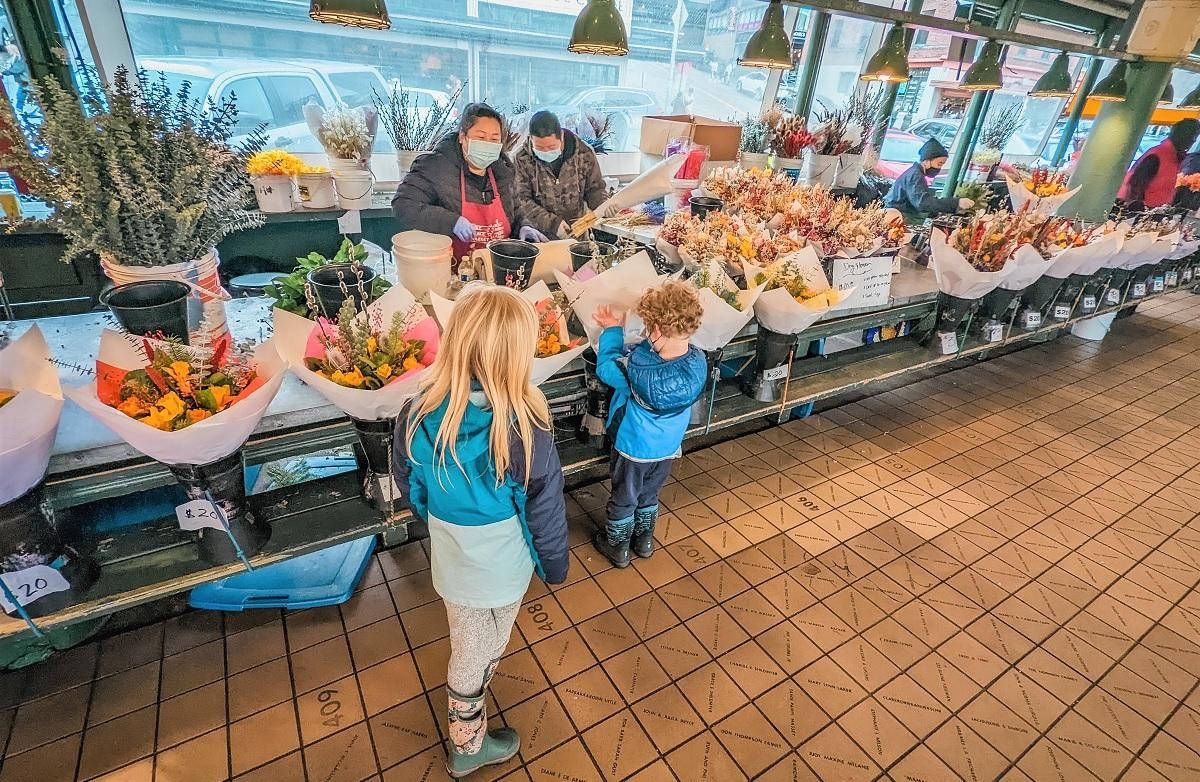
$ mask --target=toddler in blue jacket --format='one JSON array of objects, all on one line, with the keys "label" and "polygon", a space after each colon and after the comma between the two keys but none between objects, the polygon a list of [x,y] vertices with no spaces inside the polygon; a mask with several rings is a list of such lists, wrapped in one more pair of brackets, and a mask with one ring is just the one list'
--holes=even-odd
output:
[{"label": "toddler in blue jacket", "polygon": [[645,559],[653,553],[659,491],[669,477],[673,461],[681,455],[681,444],[690,419],[690,408],[703,392],[708,374],[705,354],[689,343],[689,338],[699,329],[703,312],[697,291],[688,283],[672,280],[643,292],[634,309],[645,325],[645,339],[626,353],[624,341],[625,314],[615,315],[608,306],[598,307],[593,320],[604,329],[598,341],[596,371],[599,379],[614,389],[607,427],[613,450],[610,457],[611,492],[605,527],[596,531],[594,546],[619,569],[629,565],[634,554]]}]

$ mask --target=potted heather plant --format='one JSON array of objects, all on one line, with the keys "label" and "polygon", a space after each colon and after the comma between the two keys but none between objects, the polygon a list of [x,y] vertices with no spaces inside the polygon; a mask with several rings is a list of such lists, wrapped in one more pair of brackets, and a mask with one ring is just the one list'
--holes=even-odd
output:
[{"label": "potted heather plant", "polygon": [[[164,76],[140,72],[134,77],[119,67],[107,87],[93,87],[79,99],[50,76],[34,84],[34,94],[45,117],[29,142],[14,123],[0,123],[0,165],[28,182],[31,192],[54,209],[46,222],[67,238],[66,261],[90,252],[98,256],[105,273],[118,284],[150,279],[180,279],[198,293],[189,300],[189,327],[194,345],[228,337],[223,302],[228,296],[219,283],[217,244],[230,233],[263,224],[263,216],[246,208],[254,199],[247,163],[264,145],[264,135],[258,128],[236,144],[231,141],[238,113],[234,97],[205,105],[193,93],[190,81],[173,88]],[[0,110],[13,111],[8,99],[0,94]],[[32,149],[49,150],[45,157],[33,154]]]}]

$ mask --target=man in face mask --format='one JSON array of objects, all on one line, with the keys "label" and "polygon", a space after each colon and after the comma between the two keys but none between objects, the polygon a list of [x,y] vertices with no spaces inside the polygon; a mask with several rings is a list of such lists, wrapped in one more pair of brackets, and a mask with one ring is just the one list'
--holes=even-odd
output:
[{"label": "man in face mask", "polygon": [[895,182],[884,200],[885,206],[897,209],[911,222],[920,221],[927,217],[969,209],[975,204],[971,199],[936,196],[928,183],[939,174],[948,159],[949,153],[942,144],[931,137],[920,149],[920,160],[902,174]]},{"label": "man in face mask", "polygon": [[601,204],[606,199],[606,190],[596,154],[591,147],[570,130],[562,128],[559,120],[552,112],[540,111],[531,116],[528,140],[515,155],[517,204],[528,224],[552,239],[570,237],[569,224]]}]

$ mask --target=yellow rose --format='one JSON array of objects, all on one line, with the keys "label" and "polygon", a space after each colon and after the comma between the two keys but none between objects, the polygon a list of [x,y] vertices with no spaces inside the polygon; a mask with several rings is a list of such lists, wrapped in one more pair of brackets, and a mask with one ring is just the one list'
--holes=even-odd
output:
[{"label": "yellow rose", "polygon": [[374,375],[382,380],[386,380],[392,375],[392,368],[390,364],[384,363],[375,369]]}]

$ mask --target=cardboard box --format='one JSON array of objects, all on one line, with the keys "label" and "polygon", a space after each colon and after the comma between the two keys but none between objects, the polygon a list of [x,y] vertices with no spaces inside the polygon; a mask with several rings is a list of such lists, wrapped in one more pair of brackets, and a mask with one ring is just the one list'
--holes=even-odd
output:
[{"label": "cardboard box", "polygon": [[738,124],[694,115],[661,115],[642,117],[640,149],[643,153],[664,156],[667,143],[672,138],[685,138],[695,144],[708,146],[710,150],[709,160],[737,160],[742,127]]}]

